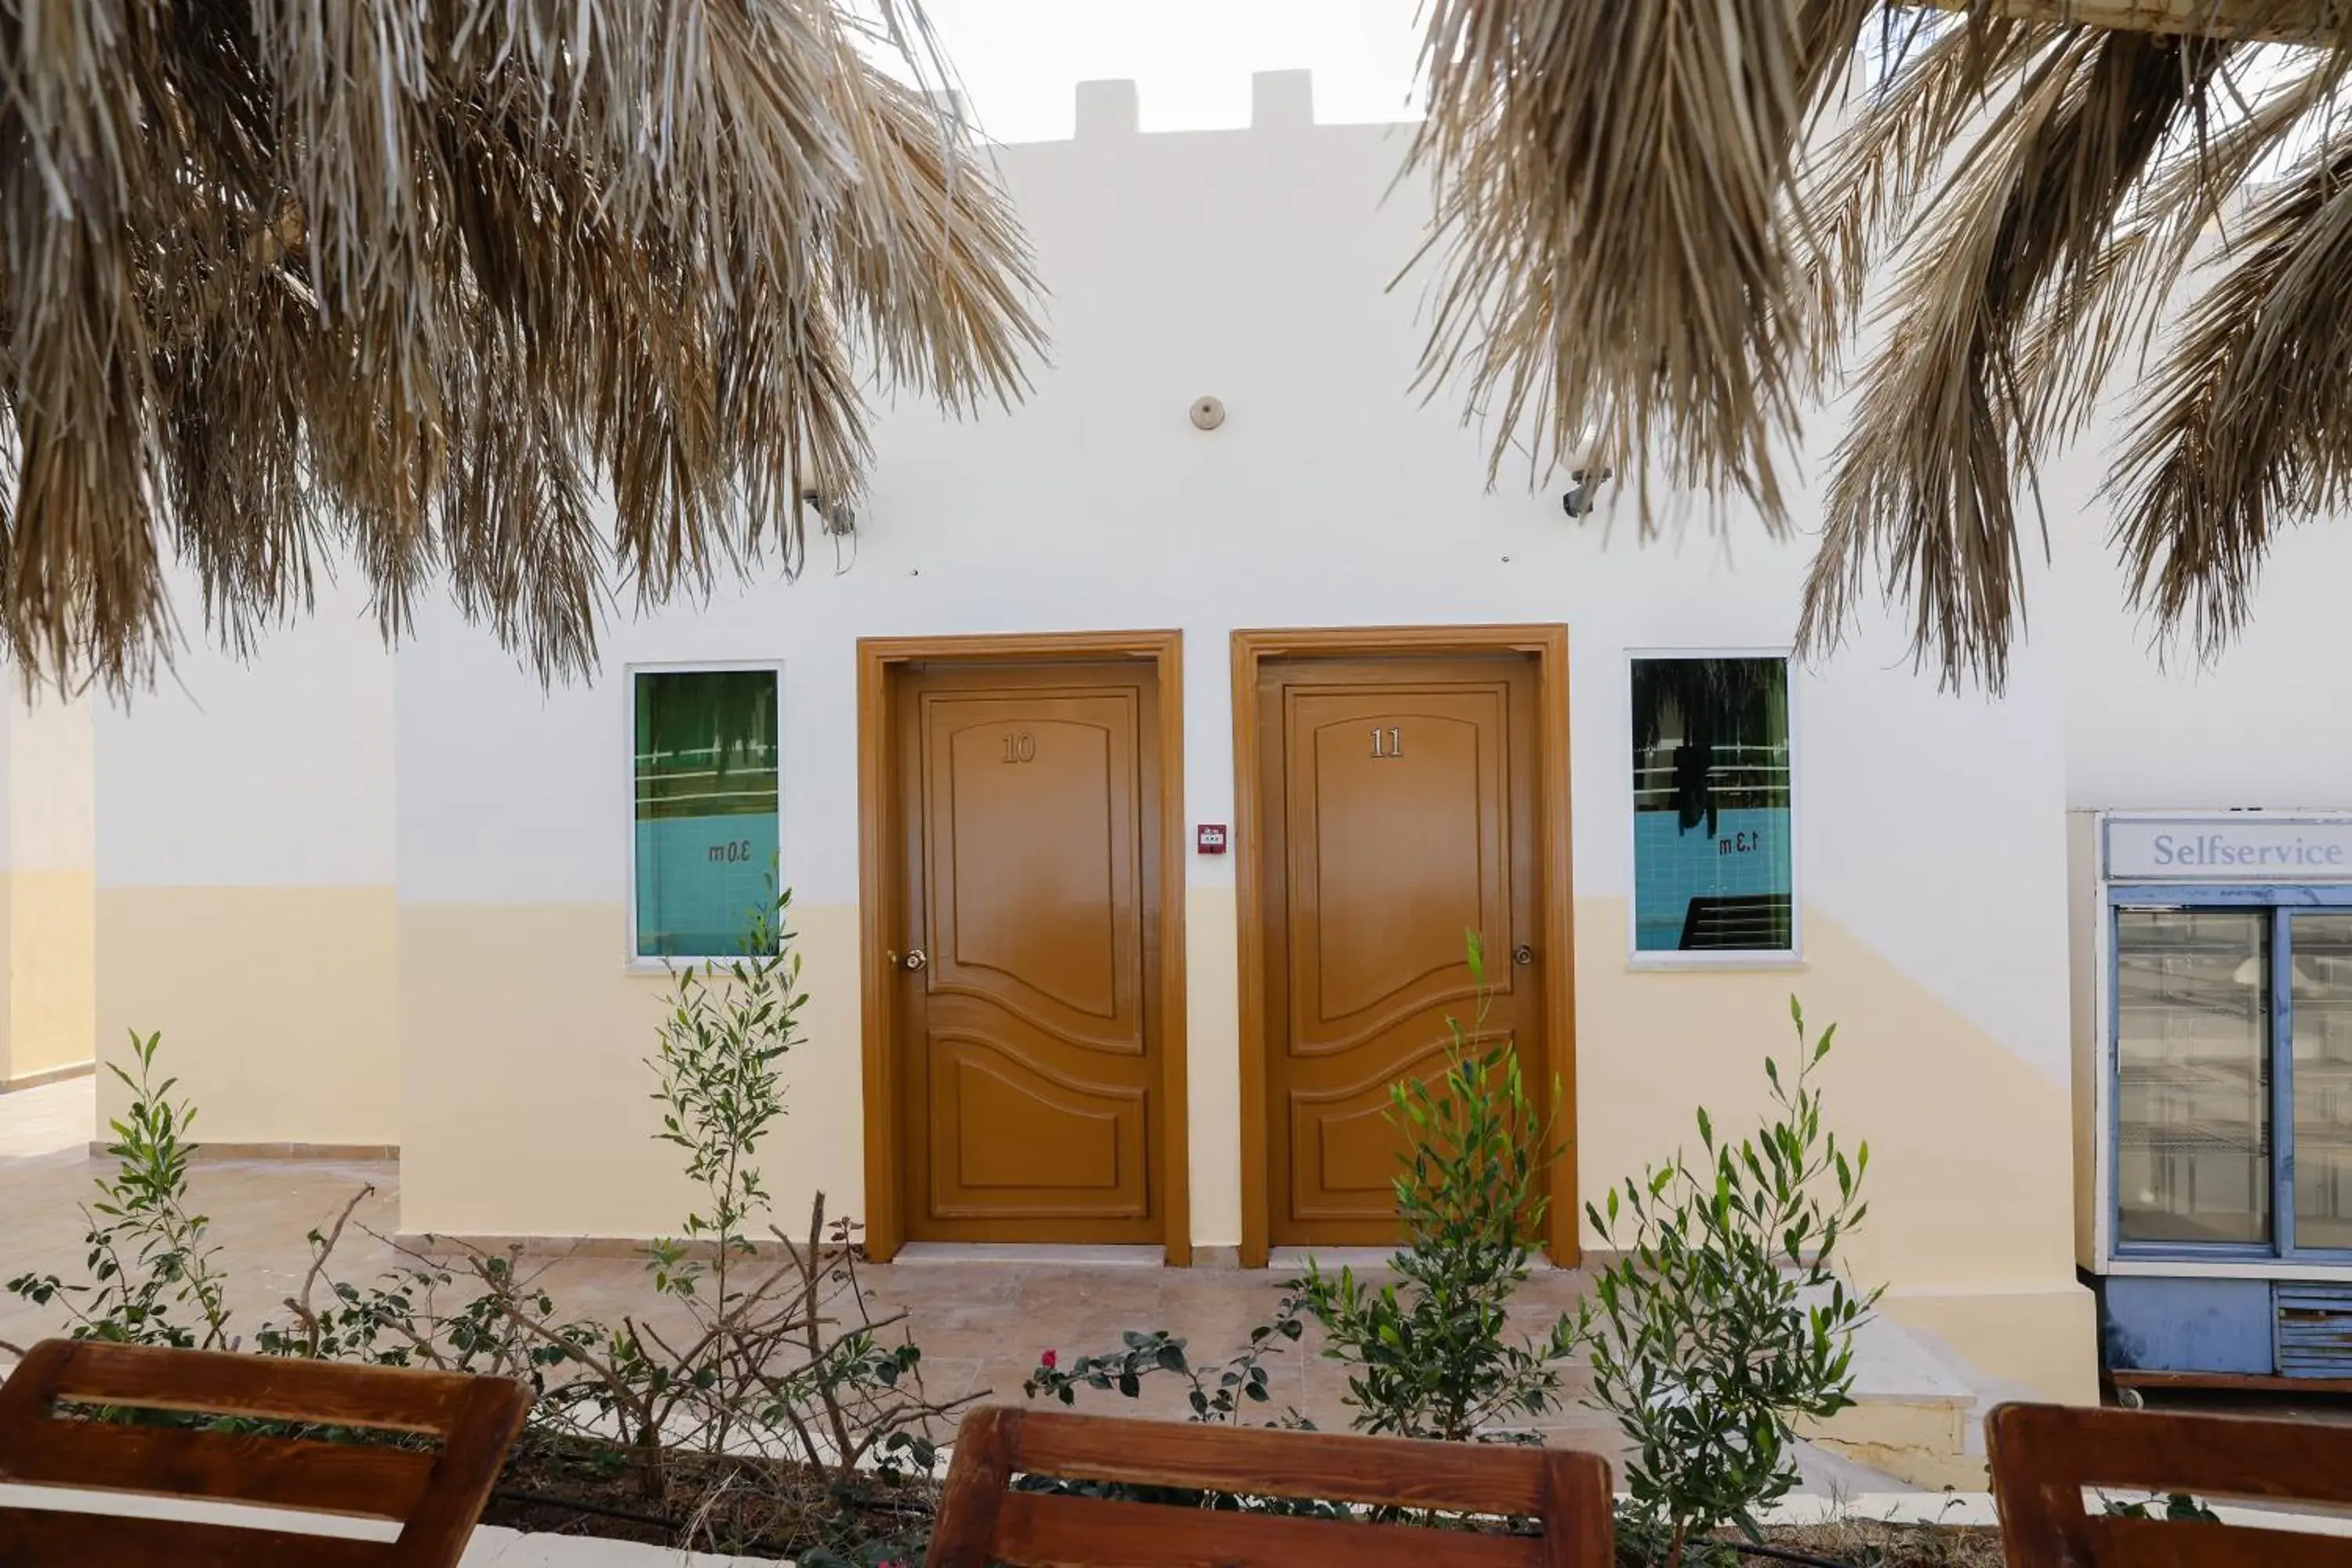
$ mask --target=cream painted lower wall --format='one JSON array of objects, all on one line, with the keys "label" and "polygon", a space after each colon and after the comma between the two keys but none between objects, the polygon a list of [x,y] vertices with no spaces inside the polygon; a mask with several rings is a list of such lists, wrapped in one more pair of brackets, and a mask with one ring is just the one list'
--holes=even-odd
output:
[{"label": "cream painted lower wall", "polygon": [[1804,910],[1805,964],[1793,970],[1664,973],[1628,968],[1622,899],[1578,900],[1578,1180],[1588,1196],[1696,1141],[1693,1110],[1705,1104],[1719,1131],[1745,1129],[1766,1104],[1765,1057],[1793,1065],[1790,995],[1801,1000],[1810,1029],[1837,1025],[1836,1045],[1820,1070],[1828,1122],[1848,1143],[1869,1142],[1868,1215],[1847,1246],[1856,1278],[1890,1286],[1886,1310],[1899,1320],[1930,1329],[1981,1370],[2055,1398],[2091,1399],[2096,1391],[2094,1303],[2074,1273],[2072,1123],[2069,1086],[2007,1049],[1816,907]]},{"label": "cream painted lower wall", "polygon": [[5,1008],[0,1010],[0,1087],[91,1062],[95,1035],[94,879],[87,868],[19,870],[0,876],[0,951],[6,952]]},{"label": "cream painted lower wall", "polygon": [[95,1035],[95,883],[89,869],[17,870],[7,877],[9,979],[9,1077],[51,1072],[93,1060]]},{"label": "cream painted lower wall", "polygon": [[1797,1041],[1787,1002],[1801,999],[1811,1032],[1837,1024],[1837,1041],[1820,1071],[1829,1122],[1846,1143],[1870,1142],[1869,1215],[1848,1243],[1855,1279],[1889,1286],[1890,1316],[1935,1333],[1980,1370],[2054,1399],[2096,1399],[2095,1302],[2074,1276],[2071,1089],[1989,1036],[1816,907],[1804,910],[1804,962],[1799,969],[1665,973],[1631,969],[1625,959],[1625,903],[1614,897],[1576,900],[1576,1174],[1586,1195],[1697,1142],[1693,1110],[1705,1104],[1717,1129],[1745,1129],[1767,1104],[1764,1057],[1791,1064]]},{"label": "cream painted lower wall", "polygon": [[[401,1142],[395,900],[390,886],[348,887],[101,889],[96,896],[97,1037],[101,1061],[128,1062],[128,1035],[162,1031],[162,1062],[197,1108],[200,1142],[389,1145]],[[100,1124],[123,1110],[128,1095],[109,1075],[100,1075]]]},{"label": "cream painted lower wall", "polygon": [[2071,1280],[2054,1288],[1990,1289],[1955,1292],[1894,1290],[1882,1300],[1882,1310],[1906,1327],[1930,1332],[1978,1371],[2047,1400],[2095,1405],[2100,1399],[2096,1352],[2096,1303],[2090,1290]]},{"label": "cream painted lower wall", "polygon": [[[613,905],[397,905],[389,888],[108,889],[96,897],[100,1042],[118,1060],[129,1029],[163,1031],[166,1062],[200,1110],[202,1136],[220,1142],[403,1144],[403,1228],[473,1235],[646,1237],[674,1230],[692,1197],[658,1129],[647,1064],[669,983],[621,962],[622,910]],[[1849,1255],[1860,1278],[1890,1284],[1889,1312],[1934,1332],[1990,1373],[2060,1397],[2086,1397],[2095,1368],[2090,1299],[2074,1279],[2069,1091],[1989,1037],[1820,910],[1806,911],[1807,965],[1797,971],[1660,973],[1626,967],[1621,900],[1579,900],[1576,1165],[1587,1195],[1690,1142],[1696,1105],[1733,1127],[1761,1108],[1764,1055],[1793,1049],[1786,998],[1797,992],[1814,1023],[1840,1025],[1823,1079],[1832,1124],[1872,1145],[1871,1212]],[[793,1217],[820,1187],[837,1215],[863,1206],[856,910],[830,904],[793,911],[809,1000],[790,1071],[789,1119],[761,1156],[782,1214]],[[1187,921],[1192,1204],[1198,1244],[1232,1247],[1240,1237],[1234,892],[1205,886],[1192,890]],[[64,936],[71,884],[26,880],[8,933],[12,954]],[[64,1017],[72,988],[64,963],[47,1008]],[[21,917],[37,906],[49,936],[26,932]],[[100,1114],[120,1110],[121,1091],[107,1085]]]},{"label": "cream painted lower wall", "polygon": [[[1764,1056],[1794,1049],[1787,998],[1797,992],[1814,1025],[1838,1023],[1840,1042],[1822,1069],[1831,1121],[1848,1140],[1869,1140],[1871,1213],[1849,1254],[1860,1278],[1890,1284],[1889,1312],[1928,1329],[1990,1373],[2061,1398],[2088,1397],[2095,1376],[2091,1300],[2073,1275],[2068,1087],[2028,1065],[1817,910],[1806,911],[1807,963],[1798,971],[1658,973],[1625,966],[1622,900],[1579,900],[1577,1170],[1587,1194],[1690,1142],[1696,1105],[1729,1127],[1762,1108]],[[619,906],[583,905],[405,905],[400,910],[404,1229],[473,1235],[647,1237],[674,1229],[690,1196],[657,1130],[648,1067],[667,981],[624,967]],[[820,1186],[835,1212],[858,1212],[863,1173],[856,909],[835,904],[794,910],[808,1002],[790,1072],[789,1118],[761,1158],[781,1214],[794,1215]],[[1188,898],[1188,1062],[1193,1237],[1202,1246],[1234,1246],[1240,1233],[1234,890],[1202,886]]]},{"label": "cream painted lower wall", "polygon": [[1242,1228],[1240,1167],[1237,896],[1231,884],[1190,887],[1186,898],[1187,1038],[1189,1162],[1192,1226],[1196,1246],[1237,1247]]},{"label": "cream painted lower wall", "polygon": [[[405,1231],[466,1235],[646,1237],[676,1231],[692,1199],[674,1147],[655,1141],[659,1126],[649,1065],[670,981],[660,973],[632,973],[623,963],[625,916],[621,905],[404,905],[400,906],[403,1140],[401,1226]],[[824,1189],[831,1214],[861,1212],[863,1184],[856,910],[854,906],[795,906],[791,915],[809,999],[799,1018],[804,1041],[789,1058],[787,1119],[759,1155],[782,1225],[804,1224],[809,1195]]]},{"label": "cream painted lower wall", "polygon": [[[620,905],[408,905],[401,910],[404,1126],[402,1228],[458,1235],[650,1237],[673,1231],[693,1194],[677,1173],[677,1151],[660,1142],[648,1064],[671,982],[661,974],[630,971],[620,960],[624,914]],[[862,1214],[864,1155],[856,907],[811,905],[792,911],[808,1001],[800,1017],[804,1041],[790,1058],[787,1119],[760,1161],[782,1215],[802,1215],[813,1193],[825,1191],[830,1213]],[[1193,889],[1187,903],[1187,950],[1188,980],[1191,1198],[1194,1234],[1206,1245],[1234,1245],[1241,1234],[1234,899],[1231,887]]]},{"label": "cream painted lower wall", "polygon": [[1578,900],[1578,1172],[1588,1194],[1696,1141],[1693,1109],[1706,1104],[1718,1129],[1741,1126],[1766,1103],[1765,1056],[1790,1057],[1796,1044],[1788,1007],[1792,993],[1802,1002],[1810,1027],[1837,1025],[1837,1043],[1821,1072],[1830,1121],[1845,1140],[1870,1142],[1870,1217],[1852,1243],[1856,1268],[1907,1288],[2048,1287],[2074,1279],[2069,1088],[2009,1051],[1816,908],[1804,910],[1805,965],[1795,970],[1706,973],[1629,971],[1624,959],[1625,905],[1617,899]]},{"label": "cream painted lower wall", "polygon": [[0,872],[0,952],[7,964],[0,978],[8,991],[0,995],[0,1089],[41,1079],[89,1061],[94,1032],[90,1009],[97,1005],[97,975],[91,973],[91,878],[86,869],[26,869],[22,872]]}]

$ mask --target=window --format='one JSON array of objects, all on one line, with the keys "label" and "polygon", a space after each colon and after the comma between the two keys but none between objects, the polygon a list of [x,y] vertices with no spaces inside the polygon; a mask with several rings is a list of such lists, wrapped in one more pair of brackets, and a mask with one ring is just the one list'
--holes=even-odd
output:
[{"label": "window", "polygon": [[1793,872],[1788,670],[1786,658],[1772,657],[1638,657],[1632,661],[1634,950],[1639,954],[1789,954],[1794,952]]},{"label": "window", "polygon": [[641,958],[724,958],[739,953],[754,920],[772,906],[779,840],[779,773],[777,676],[773,669],[635,671],[633,681],[635,749],[634,954]]},{"label": "window", "polygon": [[2301,1247],[2352,1251],[2352,912],[2298,912],[2292,917],[2292,997],[2287,1056],[2293,1120],[2291,1172],[2295,1242]]},{"label": "window", "polygon": [[2340,899],[2333,889],[2275,904],[2269,889],[2253,889],[2221,908],[2127,903],[2115,910],[2115,1165],[2116,1243],[2127,1250],[2273,1256],[2352,1252],[2352,908],[2311,906],[2305,898]]},{"label": "window", "polygon": [[2119,1238],[2122,1242],[2263,1244],[2270,1240],[2270,924],[2265,910],[2123,910],[2117,912],[2116,997]]}]

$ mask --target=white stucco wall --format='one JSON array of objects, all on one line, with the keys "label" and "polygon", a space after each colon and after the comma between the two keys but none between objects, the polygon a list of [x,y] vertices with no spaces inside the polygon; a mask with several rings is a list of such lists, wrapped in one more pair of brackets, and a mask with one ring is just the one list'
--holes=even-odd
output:
[{"label": "white stucco wall", "polygon": [[[316,612],[270,634],[258,658],[246,664],[196,638],[149,693],[102,705],[96,721],[98,1037],[102,1056],[121,1061],[131,1032],[163,1034],[163,1066],[180,1078],[199,1108],[201,1136],[214,1142],[383,1147],[399,1141],[392,789],[392,656],[383,648],[362,590],[349,573],[320,581]],[[173,584],[184,624],[201,634],[201,599],[187,577]],[[121,1111],[128,1092],[101,1074],[99,1125]]]},{"label": "white stucco wall", "polygon": [[2125,605],[2126,579],[2106,538],[2111,510],[2096,493],[2106,474],[2107,443],[2094,440],[2053,465],[2052,518],[2059,591],[2036,607],[2063,653],[2068,800],[2074,808],[2341,807],[2352,805],[2352,727],[2338,721],[2334,682],[2352,647],[2352,619],[2344,611],[2345,584],[2352,579],[2352,530],[2331,519],[2284,531],[2255,587],[2251,625],[2210,663],[2199,661],[2195,649],[2155,644],[2149,626]]},{"label": "white stucco wall", "polygon": [[[628,666],[642,661],[780,659],[783,669],[783,876],[794,889],[812,1001],[771,1178],[787,1211],[820,1185],[848,1210],[863,1204],[857,1050],[855,639],[866,635],[1179,626],[1185,636],[1185,816],[1232,822],[1229,632],[1242,626],[1543,621],[1570,627],[1579,1176],[1588,1193],[1675,1148],[1702,1100],[1726,1122],[1758,1100],[1762,1053],[1786,1044],[1788,993],[1843,1030],[1828,1079],[1833,1117],[1872,1142],[1878,1197],[1855,1257],[1903,1311],[2003,1372],[2059,1393],[2080,1393],[2090,1364],[2089,1313],[2072,1277],[2064,808],[2084,790],[2081,709],[2112,679],[2157,713],[2171,707],[2046,629],[2084,590],[2037,570],[2035,630],[2002,700],[1940,695],[1884,623],[1796,679],[1804,966],[1734,973],[1638,973],[1626,965],[1630,829],[1627,650],[1786,646],[1811,542],[1775,542],[1737,513],[1718,538],[1697,514],[1641,548],[1630,516],[1565,519],[1555,483],[1486,488],[1487,437],[1412,387],[1423,329],[1421,278],[1390,287],[1418,245],[1424,197],[1391,184],[1406,131],[1309,124],[1295,82],[1262,82],[1255,129],[1138,136],[1118,88],[1082,90],[1076,140],[1004,149],[1001,164],[1037,250],[1054,347],[1023,407],[958,422],[917,401],[884,411],[854,554],[818,537],[801,582],[769,580],[611,625],[599,680],[549,690],[433,595],[410,642],[388,658],[348,591],[247,667],[195,654],[164,689],[100,725],[101,1032],[163,1027],[215,1139],[402,1145],[404,1226],[481,1235],[647,1235],[674,1225],[682,1194],[645,1095],[660,983],[627,973]],[[1231,1246],[1240,1233],[1232,857],[1187,860],[1192,1233],[1202,1246]],[[2164,748],[2103,713],[2099,757]],[[1185,415],[1200,395],[1223,399],[1227,423],[1205,435]],[[2324,617],[2273,656],[2282,668],[2327,634]]]},{"label": "white stucco wall", "polygon": [[[599,681],[544,693],[483,635],[431,604],[394,682],[404,1225],[503,1234],[644,1233],[669,1223],[678,1194],[643,1094],[659,984],[625,973],[628,792],[625,669],[637,661],[781,659],[783,672],[783,875],[794,889],[813,998],[788,1131],[770,1160],[783,1201],[820,1184],[848,1207],[860,1205],[854,642],[858,636],[1172,626],[1185,634],[1186,817],[1232,822],[1229,632],[1245,626],[1545,620],[1570,626],[1580,1177],[1590,1191],[1673,1149],[1700,1100],[1728,1117],[1758,1098],[1761,1053],[1785,1044],[1787,994],[1844,1026],[1831,1088],[1842,1121],[1873,1142],[1882,1197],[1863,1258],[1939,1327],[1993,1300],[2050,1343],[2052,1364],[2088,1365],[2087,1319],[2074,1298],[2067,1185],[2063,678],[2042,647],[2028,648],[2004,700],[1943,697],[1909,669],[1900,637],[1880,626],[1797,681],[1806,967],[1734,974],[1637,974],[1626,967],[1630,831],[1627,649],[1786,646],[1807,551],[1737,515],[1640,549],[1630,517],[1566,520],[1554,486],[1486,488],[1486,437],[1412,390],[1422,334],[1420,280],[1389,287],[1419,242],[1420,197],[1391,187],[1404,131],[1309,126],[1276,82],[1255,130],[1136,136],[1116,88],[1083,90],[1076,140],[1005,149],[1001,159],[1050,289],[1051,359],[1022,408],[958,422],[916,402],[886,412],[853,560],[819,539],[803,581],[762,583],[612,626]],[[1232,857],[1188,862],[1192,1184],[1195,1240],[1230,1246],[1240,1235]],[[1223,399],[1227,423],[1203,435],[1185,416],[1200,395]]]}]

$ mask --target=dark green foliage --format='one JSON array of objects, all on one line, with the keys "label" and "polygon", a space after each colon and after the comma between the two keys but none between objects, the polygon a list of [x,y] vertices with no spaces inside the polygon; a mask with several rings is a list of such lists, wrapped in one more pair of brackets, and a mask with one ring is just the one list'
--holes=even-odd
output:
[{"label": "dark green foliage", "polygon": [[[635,758],[638,817],[724,815],[736,812],[773,812],[778,754],[776,672],[758,670],[642,671],[635,675]],[[765,791],[748,785],[765,779]]]},{"label": "dark green foliage", "polygon": [[[1297,1299],[1286,1300],[1274,1321],[1253,1328],[1247,1347],[1219,1366],[1197,1366],[1189,1360],[1187,1341],[1161,1331],[1125,1331],[1119,1352],[1079,1357],[1064,1368],[1055,1351],[1047,1351],[1023,1386],[1026,1397],[1049,1396],[1071,1405],[1079,1388],[1117,1392],[1127,1398],[1139,1398],[1144,1379],[1165,1373],[1189,1382],[1188,1398],[1193,1423],[1234,1424],[1252,1405],[1271,1404],[1265,1358],[1300,1340],[1304,1330]],[[1293,1410],[1273,1424],[1304,1427],[1311,1426]]]},{"label": "dark green foliage", "polygon": [[1752,658],[1637,658],[1632,664],[1633,761],[1637,773],[1664,741],[1671,718],[1680,738],[1673,758],[1675,807],[1682,832],[1704,826],[1709,836],[1716,834],[1718,810],[1728,805],[1788,805],[1784,786],[1775,796],[1717,798],[1717,747],[1787,744],[1786,663],[1779,659]]}]

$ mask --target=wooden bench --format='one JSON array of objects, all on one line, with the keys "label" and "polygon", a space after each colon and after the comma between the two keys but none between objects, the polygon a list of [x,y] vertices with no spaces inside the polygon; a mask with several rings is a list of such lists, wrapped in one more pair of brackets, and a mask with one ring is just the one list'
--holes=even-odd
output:
[{"label": "wooden bench", "polygon": [[[454,1568],[531,1402],[529,1389],[511,1380],[382,1367],[55,1340],[37,1344],[0,1390],[0,1483],[232,1502],[399,1522],[396,1541],[358,1540],[232,1523],[104,1515],[58,1509],[0,1506],[0,1563],[10,1568]],[[105,1407],[185,1412],[430,1436],[433,1449],[140,1425],[89,1417]]]},{"label": "wooden bench", "polygon": [[2352,1538],[2238,1524],[2111,1516],[2086,1507],[2084,1488],[2285,1503],[2352,1504],[2352,1428],[2304,1422],[2173,1413],[2011,1404],[1997,1407],[1987,1418],[1988,1447],[2004,1547],[2012,1568],[2352,1568]]},{"label": "wooden bench", "polygon": [[[928,1558],[928,1568],[982,1568],[988,1563],[1185,1568],[1212,1562],[1223,1568],[1294,1568],[1333,1562],[1361,1568],[1609,1568],[1614,1561],[1611,1480],[1607,1462],[1591,1454],[1517,1447],[1437,1443],[1330,1434],[1186,1425],[985,1406],[961,1423]],[[1531,1519],[1542,1527],[1539,1536],[1239,1511],[1013,1489],[1020,1475]]]}]

